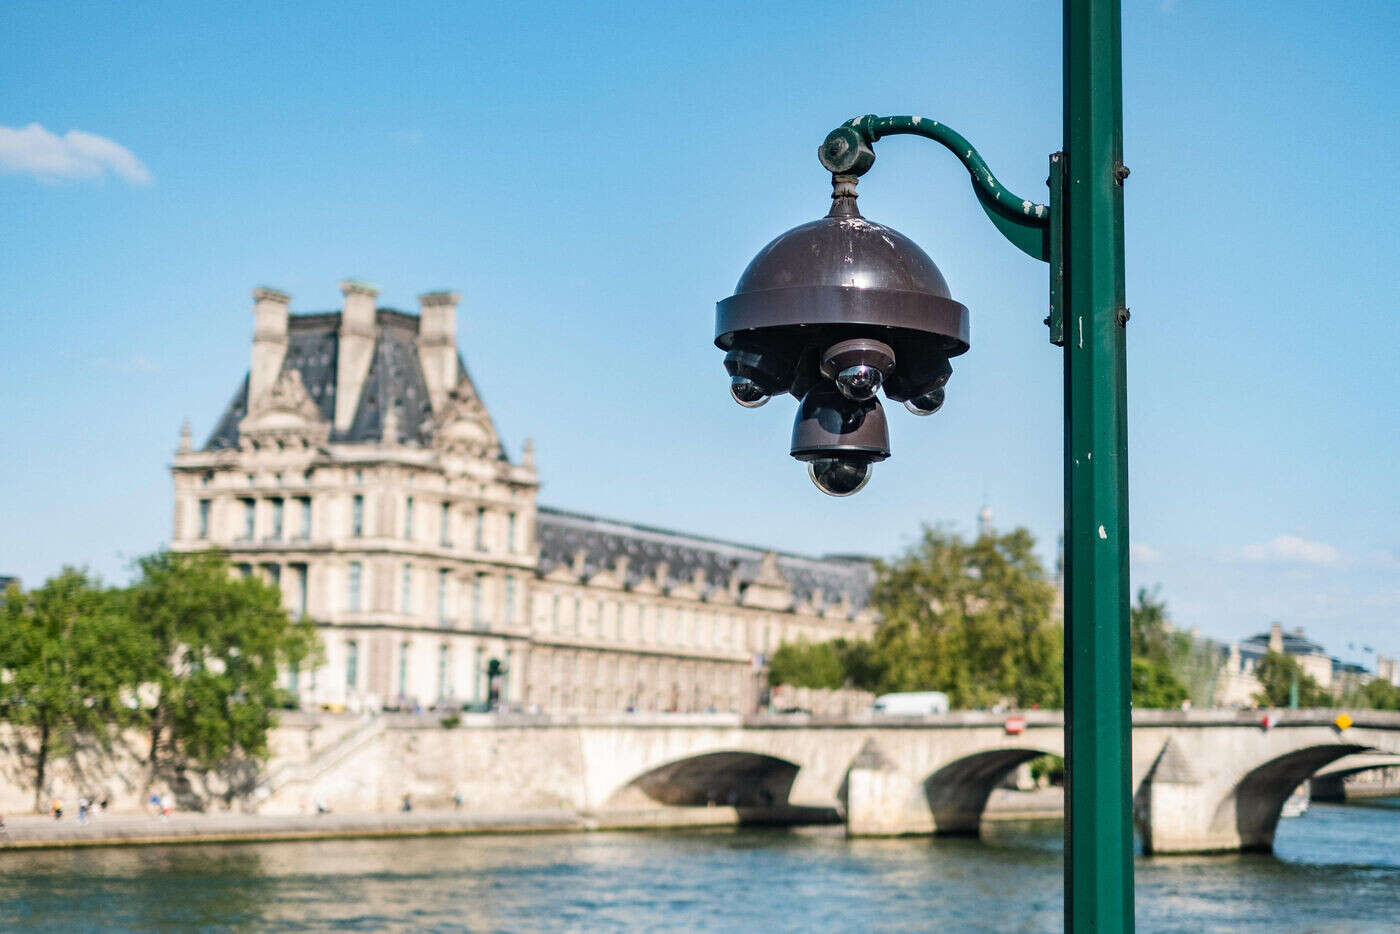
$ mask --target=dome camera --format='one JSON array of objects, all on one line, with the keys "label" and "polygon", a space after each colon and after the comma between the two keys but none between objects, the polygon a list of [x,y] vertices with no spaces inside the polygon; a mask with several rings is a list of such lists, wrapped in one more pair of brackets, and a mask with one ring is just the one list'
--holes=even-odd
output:
[{"label": "dome camera", "polygon": [[879,393],[887,374],[895,367],[894,351],[882,341],[866,338],[856,338],[842,341],[831,346],[823,354],[820,370],[823,376],[834,381],[838,390],[850,400],[859,401],[871,400]]},{"label": "dome camera", "polygon": [[853,400],[847,397],[831,381],[822,381],[813,386],[802,400],[794,425],[790,453],[794,458],[808,463],[809,476],[818,488],[829,495],[846,496],[857,492],[867,483],[874,463],[886,459],[890,454],[887,428],[883,409],[877,399]]}]

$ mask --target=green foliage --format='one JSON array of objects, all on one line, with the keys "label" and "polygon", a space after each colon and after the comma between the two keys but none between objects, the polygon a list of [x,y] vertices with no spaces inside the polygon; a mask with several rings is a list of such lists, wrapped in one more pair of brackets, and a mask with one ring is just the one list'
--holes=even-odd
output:
[{"label": "green foliage", "polygon": [[319,642],[310,621],[290,622],[277,589],[254,577],[235,579],[224,555],[213,552],[186,554],[160,552],[138,561],[139,577],[127,594],[130,615],[150,636],[150,696],[146,711],[150,735],[147,764],[151,778],[164,769],[193,767],[205,770],[267,755],[267,739],[281,695],[277,682],[279,668],[315,660]]},{"label": "green foliage", "polygon": [[[1207,642],[1194,639],[1187,633],[1173,631],[1169,623],[1167,608],[1157,589],[1139,588],[1135,604],[1130,609],[1130,634],[1132,658],[1146,662],[1148,667],[1133,671],[1133,704],[1140,707],[1179,706],[1181,700],[1189,698],[1193,704],[1204,707],[1213,706],[1215,687],[1224,658],[1218,648]],[[1165,703],[1166,697],[1179,692],[1183,694],[1174,705]]]},{"label": "green foliage", "polygon": [[1362,706],[1373,709],[1386,710],[1400,710],[1400,687],[1380,678],[1375,678],[1362,685],[1358,692],[1358,703]]},{"label": "green foliage", "polygon": [[1256,665],[1255,676],[1261,685],[1261,691],[1255,695],[1256,702],[1265,707],[1289,707],[1293,685],[1297,684],[1298,705],[1303,708],[1332,706],[1333,698],[1329,693],[1318,685],[1315,679],[1303,672],[1299,663],[1296,659],[1281,653],[1270,651]]},{"label": "green foliage", "polygon": [[847,677],[845,659],[848,644],[843,640],[814,643],[803,641],[780,644],[769,661],[768,681],[771,686],[788,685],[812,688],[840,688],[845,684]]},{"label": "green foliage", "polygon": [[451,730],[457,728],[461,723],[461,717],[456,714],[450,714],[440,718],[440,725],[445,729]]},{"label": "green foliage", "polygon": [[869,650],[853,656],[850,671],[854,684],[876,692],[936,690],[947,692],[954,708],[977,708],[1008,700],[1020,706],[1061,707],[1063,700],[1062,628],[1050,618],[1055,592],[1033,551],[1034,539],[1025,528],[1004,535],[984,535],[970,543],[943,529],[925,528],[921,542],[893,564],[881,566],[870,600],[881,616]]},{"label": "green foliage", "polygon": [[0,619],[0,669],[5,673],[0,713],[9,722],[29,728],[31,738],[18,746],[32,780],[35,810],[40,810],[51,764],[85,745],[108,749],[114,729],[131,722],[135,716],[135,689],[144,677],[150,642],[122,611],[120,596],[79,570],[68,568],[25,596],[14,586],[6,592]]},{"label": "green foliage", "polygon": [[1030,761],[1029,765],[1032,778],[1039,783],[1043,775],[1048,784],[1055,785],[1063,785],[1065,780],[1066,767],[1064,758],[1058,755],[1050,754],[1044,754]]},{"label": "green foliage", "polygon": [[1156,661],[1143,658],[1133,658],[1131,664],[1131,690],[1133,706],[1139,708],[1179,708],[1188,697],[1188,690],[1176,677],[1166,661]]}]

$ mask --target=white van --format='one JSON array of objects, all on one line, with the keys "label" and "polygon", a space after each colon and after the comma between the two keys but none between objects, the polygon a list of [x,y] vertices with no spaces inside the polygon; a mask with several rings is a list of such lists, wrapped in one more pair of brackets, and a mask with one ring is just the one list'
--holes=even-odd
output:
[{"label": "white van", "polygon": [[880,696],[874,701],[873,710],[876,714],[899,716],[913,716],[948,713],[950,709],[948,696],[944,692],[929,691],[927,692],[909,692],[893,693]]}]

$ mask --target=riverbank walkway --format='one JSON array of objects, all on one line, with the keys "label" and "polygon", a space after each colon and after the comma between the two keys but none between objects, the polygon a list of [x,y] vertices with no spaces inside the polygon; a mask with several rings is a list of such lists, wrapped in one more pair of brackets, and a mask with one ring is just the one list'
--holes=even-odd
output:
[{"label": "riverbank walkway", "polygon": [[[614,810],[590,814],[563,809],[508,812],[486,812],[454,809],[296,815],[257,814],[233,812],[175,813],[167,817],[149,814],[97,814],[82,823],[66,815],[60,820],[38,815],[7,816],[0,837],[0,850],[15,849],[236,842],[260,842],[337,838],[559,832],[717,826],[732,826],[740,821],[736,809],[725,807],[670,807],[635,810]],[[988,820],[1056,819],[1062,815],[1062,790],[1055,788],[1023,793],[998,788],[988,806]],[[800,815],[793,822],[805,822]]]}]

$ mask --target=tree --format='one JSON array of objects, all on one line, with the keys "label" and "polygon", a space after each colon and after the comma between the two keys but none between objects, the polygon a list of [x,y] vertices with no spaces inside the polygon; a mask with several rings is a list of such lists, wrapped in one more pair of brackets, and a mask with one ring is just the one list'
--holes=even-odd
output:
[{"label": "tree", "polygon": [[1033,551],[1034,539],[1025,528],[1004,535],[986,534],[970,543],[945,530],[925,527],[921,542],[892,564],[880,566],[870,600],[881,616],[867,655],[853,658],[863,668],[852,679],[857,685],[880,693],[905,690],[942,690],[956,707],[984,707],[1007,699],[1020,706],[1061,707],[1063,700],[1062,627],[1050,619],[1055,592]]},{"label": "tree", "polygon": [[847,647],[844,639],[824,642],[811,643],[804,641],[783,644],[778,647],[769,661],[768,682],[772,686],[787,685],[800,687],[833,689],[842,687],[846,683],[847,673],[843,650]]},{"label": "tree", "polygon": [[32,739],[19,746],[33,784],[35,811],[40,809],[53,762],[88,743],[109,750],[113,731],[133,721],[136,715],[134,699],[148,652],[148,640],[121,611],[119,597],[83,572],[68,567],[25,596],[14,586],[6,592],[0,622],[0,670],[4,671],[3,718],[32,732]]},{"label": "tree", "polygon": [[1360,705],[1373,709],[1386,710],[1400,710],[1400,687],[1382,678],[1374,678],[1360,687],[1358,700]]},{"label": "tree", "polygon": [[1131,663],[1131,690],[1133,706],[1139,708],[1178,708],[1189,696],[1186,687],[1175,677],[1166,661],[1156,661],[1134,656]]},{"label": "tree", "polygon": [[1270,651],[1256,664],[1255,675],[1261,686],[1261,691],[1255,695],[1256,702],[1265,707],[1289,707],[1295,683],[1300,707],[1318,707],[1329,706],[1334,699],[1310,676],[1303,672],[1297,660],[1285,654]]},{"label": "tree", "polygon": [[284,695],[277,685],[279,669],[305,662],[319,650],[317,636],[310,621],[291,622],[277,589],[254,577],[235,579],[225,556],[216,552],[181,554],[165,551],[138,560],[139,577],[127,594],[130,615],[151,637],[149,663],[152,670],[145,712],[148,718],[147,785],[163,772],[193,767],[203,771],[267,757],[267,738]]},{"label": "tree", "polygon": [[1138,590],[1136,604],[1130,608],[1130,627],[1131,653],[1133,657],[1159,662],[1166,662],[1170,651],[1172,634],[1167,619],[1166,602],[1160,598],[1158,589],[1149,590],[1143,587]]}]

